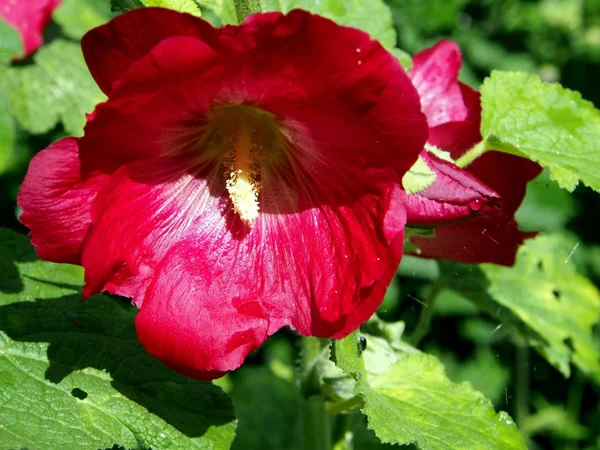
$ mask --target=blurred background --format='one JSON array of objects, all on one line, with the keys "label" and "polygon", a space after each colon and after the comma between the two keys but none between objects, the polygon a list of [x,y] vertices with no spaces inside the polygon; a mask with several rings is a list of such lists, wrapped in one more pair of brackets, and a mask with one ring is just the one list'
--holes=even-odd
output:
[{"label": "blurred background", "polygon": [[[458,41],[464,55],[462,80],[476,88],[492,69],[525,71],[538,74],[545,81],[556,82],[582,93],[583,97],[600,106],[600,0],[389,0],[400,48],[412,54],[433,44],[442,37]],[[495,408],[507,411],[519,424],[532,449],[600,449],[600,422],[599,389],[575,368],[567,380],[544,359],[521,342],[520,338],[456,293],[443,290],[433,310],[428,334],[411,338],[419,348],[440,357],[452,381],[468,381],[493,401]],[[600,196],[581,186],[572,195],[561,189],[544,173],[529,186],[527,197],[517,215],[521,228],[559,234],[576,249],[572,256],[579,270],[598,286],[600,279]],[[220,382],[230,392],[240,413],[262,414],[253,409],[267,386],[280,403],[278,428],[289,427],[285,412],[292,409],[296,395],[291,382],[296,351],[294,334],[284,331],[276,335],[257,353],[251,356],[248,366]],[[26,234],[25,228],[19,224],[15,198],[29,162],[33,155],[55,140],[67,134],[60,123],[42,134],[31,134],[14,123],[12,118],[0,111],[0,225]],[[416,328],[423,306],[419,300],[425,297],[441,270],[437,262],[406,256],[378,314],[386,321],[405,321],[408,335]],[[45,42],[59,37],[76,42],[88,26],[111,16],[108,2],[103,0],[74,0],[53,20],[71,24],[70,29],[53,22],[45,29]],[[249,442],[236,441],[237,448],[252,448],[261,438],[252,441],[253,430],[240,421],[239,434],[248,436]],[[363,448],[385,448],[366,435]],[[26,67],[33,62],[31,57],[12,64],[18,67]],[[79,15],[77,20],[66,20],[69,14]],[[283,434],[280,448],[287,448]],[[86,17],[81,18],[83,1]]]}]

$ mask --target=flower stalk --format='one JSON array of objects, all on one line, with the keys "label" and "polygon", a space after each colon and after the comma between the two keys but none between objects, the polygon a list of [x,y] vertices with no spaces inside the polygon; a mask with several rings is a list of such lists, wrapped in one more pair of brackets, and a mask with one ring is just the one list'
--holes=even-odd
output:
[{"label": "flower stalk", "polygon": [[456,160],[455,164],[460,168],[464,168],[473,162],[487,151],[489,150],[486,145],[486,141],[481,141],[466,152],[462,156]]},{"label": "flower stalk", "polygon": [[325,398],[320,387],[320,381],[317,369],[318,360],[323,357],[323,351],[322,340],[312,337],[302,337],[302,350],[300,362],[301,383],[301,388],[304,398],[302,404],[302,416],[303,430],[305,442],[305,448],[315,450],[331,450],[332,446],[330,418],[325,405]]}]

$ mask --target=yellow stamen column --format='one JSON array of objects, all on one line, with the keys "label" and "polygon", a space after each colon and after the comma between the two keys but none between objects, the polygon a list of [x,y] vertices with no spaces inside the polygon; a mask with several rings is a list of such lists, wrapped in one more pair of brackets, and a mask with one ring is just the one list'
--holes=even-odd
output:
[{"label": "yellow stamen column", "polygon": [[226,182],[226,188],[233,204],[233,208],[238,215],[249,227],[253,227],[255,221],[258,217],[259,213],[259,206],[258,197],[260,189],[260,183],[255,180],[260,171],[258,149],[252,141],[252,134],[253,130],[249,121],[242,117],[238,124],[236,133],[231,143],[232,147],[228,153],[231,162],[228,164],[230,169],[229,177]]}]

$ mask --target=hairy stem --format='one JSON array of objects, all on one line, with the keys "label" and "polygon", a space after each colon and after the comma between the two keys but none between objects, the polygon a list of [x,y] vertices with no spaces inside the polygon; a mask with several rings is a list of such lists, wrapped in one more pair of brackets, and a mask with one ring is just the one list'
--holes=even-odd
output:
[{"label": "hairy stem", "polygon": [[426,336],[430,329],[431,323],[433,317],[434,311],[433,307],[436,299],[444,287],[443,283],[438,279],[433,285],[430,293],[422,307],[418,322],[415,329],[408,340],[409,344],[417,347],[421,340]]},{"label": "hairy stem", "polygon": [[318,372],[316,369],[316,363],[323,355],[323,346],[320,339],[311,337],[302,337],[302,349],[300,363],[301,388],[304,398],[302,404],[302,416],[303,430],[305,441],[305,449],[318,450],[331,450],[332,446],[330,418],[326,410],[325,403],[325,398],[321,390]]},{"label": "hairy stem", "polygon": [[486,141],[481,141],[469,150],[456,160],[455,164],[460,168],[464,168],[474,161],[490,149],[486,145]]},{"label": "hairy stem", "polygon": [[[516,366],[516,399],[515,418],[519,429],[523,430],[530,411],[529,404],[530,378],[530,357],[528,344],[522,336],[516,334],[515,339],[516,356],[515,360]],[[525,442],[528,443],[530,437],[528,433],[524,433]]]}]

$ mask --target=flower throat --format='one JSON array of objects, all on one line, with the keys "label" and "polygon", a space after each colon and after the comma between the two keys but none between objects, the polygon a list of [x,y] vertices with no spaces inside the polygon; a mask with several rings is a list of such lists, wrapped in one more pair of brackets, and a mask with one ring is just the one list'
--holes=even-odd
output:
[{"label": "flower throat", "polygon": [[260,208],[259,197],[265,170],[284,155],[287,142],[274,115],[270,113],[245,105],[233,105],[214,108],[211,113],[204,140],[204,148],[209,156],[222,158],[223,175],[226,180],[225,186],[232,204],[232,208],[246,225],[252,228],[259,216]]}]

